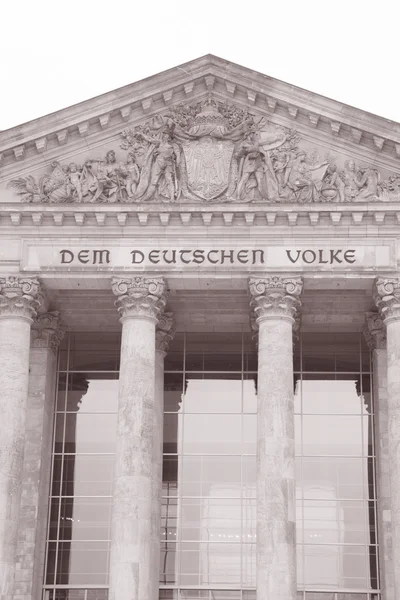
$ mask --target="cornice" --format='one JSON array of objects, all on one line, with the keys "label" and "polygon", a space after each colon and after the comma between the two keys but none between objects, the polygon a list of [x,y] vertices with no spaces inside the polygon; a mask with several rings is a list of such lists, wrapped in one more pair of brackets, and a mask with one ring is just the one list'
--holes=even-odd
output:
[{"label": "cornice", "polygon": [[65,146],[75,146],[79,142],[84,143],[100,134],[122,129],[131,124],[164,110],[172,104],[184,101],[191,101],[209,92],[247,106],[277,119],[284,118],[287,125],[307,127],[310,132],[320,132],[339,142],[350,143],[379,157],[397,160],[400,156],[400,124],[326,98],[208,54],[203,57],[127,86],[0,133],[0,168],[15,164],[21,167],[23,162],[40,157],[43,162],[57,150],[67,151]]},{"label": "cornice", "polygon": [[287,204],[256,204],[202,205],[185,203],[178,205],[149,203],[148,205],[130,206],[118,204],[52,205],[38,205],[14,203],[10,204],[0,204],[0,227],[39,227],[45,229],[49,227],[105,227],[110,226],[123,228],[128,226],[137,227],[155,226],[162,227],[231,227],[299,227],[323,228],[330,227],[342,228],[355,227],[369,227],[374,228],[385,226],[397,228],[400,224],[400,203],[381,203],[358,203],[334,204],[315,203],[311,205]]}]

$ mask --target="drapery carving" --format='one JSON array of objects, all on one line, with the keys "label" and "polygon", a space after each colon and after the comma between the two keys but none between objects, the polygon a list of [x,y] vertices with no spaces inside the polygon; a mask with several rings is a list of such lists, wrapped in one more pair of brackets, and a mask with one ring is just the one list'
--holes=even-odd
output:
[{"label": "drapery carving", "polygon": [[400,175],[393,175],[384,181],[375,166],[357,164],[352,158],[341,163],[331,152],[321,157],[316,149],[303,148],[301,136],[296,130],[274,125],[264,117],[258,117],[246,110],[208,97],[205,101],[190,105],[182,104],[172,107],[167,113],[152,118],[145,123],[121,132],[124,156],[117,159],[116,150],[110,148],[103,159],[87,157],[82,164],[52,161],[48,173],[38,179],[30,175],[13,179],[9,183],[23,202],[44,203],[136,203],[159,202],[172,203],[192,202],[209,203],[213,202],[236,203],[262,202],[270,203],[361,202],[377,200],[400,201]]}]

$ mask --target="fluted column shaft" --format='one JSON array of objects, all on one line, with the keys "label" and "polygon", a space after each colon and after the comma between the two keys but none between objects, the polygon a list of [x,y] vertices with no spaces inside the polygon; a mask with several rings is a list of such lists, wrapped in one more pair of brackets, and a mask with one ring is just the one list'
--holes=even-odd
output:
[{"label": "fluted column shaft", "polygon": [[258,340],[258,385],[257,426],[257,573],[256,580],[258,600],[275,600],[279,598],[287,600],[296,600],[296,555],[295,532],[296,525],[295,496],[294,410],[293,383],[293,350],[292,331],[302,286],[301,278],[291,279],[273,276],[264,278],[250,278],[249,287],[252,298],[251,302],[259,329]]},{"label": "fluted column shaft", "polygon": [[387,348],[387,399],[388,421],[388,453],[390,488],[391,526],[392,538],[392,554],[394,578],[394,598],[400,598],[400,278],[383,279],[379,277],[375,283],[375,300],[386,328]]},{"label": "fluted column shaft", "polygon": [[121,314],[122,332],[117,436],[111,540],[110,567],[110,600],[147,600],[154,589],[154,577],[158,583],[158,575],[152,563],[154,552],[152,541],[154,537],[153,510],[153,484],[154,426],[156,419],[156,400],[155,383],[156,367],[155,330],[159,315],[165,305],[164,290],[165,286],[163,278],[134,277],[130,279],[113,280],[113,292],[118,297],[116,303]]},{"label": "fluted column shaft", "polygon": [[13,592],[17,535],[22,477],[28,385],[30,341],[30,327],[41,299],[39,282],[35,279],[28,279],[11,276],[0,279],[0,597],[6,600],[11,599]]}]

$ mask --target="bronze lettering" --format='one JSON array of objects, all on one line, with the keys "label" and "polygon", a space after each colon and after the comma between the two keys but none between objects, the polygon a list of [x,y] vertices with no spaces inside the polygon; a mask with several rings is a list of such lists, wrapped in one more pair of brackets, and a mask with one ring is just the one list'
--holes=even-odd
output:
[{"label": "bronze lettering", "polygon": [[[132,252],[131,250],[132,260],[132,264],[139,264],[143,262],[145,257],[143,253],[139,250],[133,250]],[[135,260],[138,258],[140,260]]]},{"label": "bronze lettering", "polygon": [[193,263],[197,264],[201,264],[204,262],[205,258],[204,254],[204,250],[201,250],[197,249],[193,251]]},{"label": "bronze lettering", "polygon": [[79,262],[85,264],[89,263],[89,250],[80,250],[77,257]]},{"label": "bronze lettering", "polygon": [[214,264],[218,264],[218,259],[216,260],[211,260],[210,255],[213,254],[218,254],[218,250],[210,250],[207,255],[207,258],[210,263]]},{"label": "bronze lettering", "polygon": [[149,253],[149,259],[153,264],[157,264],[160,262],[159,255],[160,251],[158,250],[151,250]]},{"label": "bronze lettering", "polygon": [[286,250],[286,253],[289,259],[293,264],[296,263],[300,256],[301,252],[300,250],[296,250],[297,254],[298,255],[294,258],[292,258],[291,254],[291,250]]},{"label": "bronze lettering", "polygon": [[[176,262],[176,250],[168,251],[169,250],[164,250],[163,253],[163,259],[166,264],[175,264]],[[168,252],[171,252],[172,254],[172,258],[170,259],[167,258]]]},{"label": "bronze lettering", "polygon": [[353,250],[346,250],[344,254],[344,259],[346,262],[351,264],[356,262],[355,253],[357,251]]},{"label": "bronze lettering", "polygon": [[180,253],[180,257],[181,261],[185,264],[190,264],[191,260],[186,260],[184,259],[184,255],[189,254],[193,251],[190,250],[181,250]]},{"label": "bronze lettering", "polygon": [[[264,264],[264,251],[260,249],[257,249],[252,251],[252,264]],[[257,259],[257,252],[259,255],[259,262]]]},{"label": "bronze lettering", "polygon": [[93,253],[93,264],[103,264],[103,254],[105,258],[105,263],[108,264],[110,263],[110,251],[108,250],[94,250]]},{"label": "bronze lettering", "polygon": [[[312,250],[305,250],[302,254],[302,258],[305,263],[310,264],[311,264],[316,261],[316,253]],[[307,255],[311,255],[311,259],[309,261],[306,257]]]},{"label": "bronze lettering", "polygon": [[247,264],[248,262],[248,250],[239,250],[237,253],[237,260],[242,264]]},{"label": "bronze lettering", "polygon": [[[66,250],[60,250],[61,258],[61,264],[70,264],[74,259],[74,254],[69,250],[64,249]],[[68,258],[71,260],[66,260]]]}]

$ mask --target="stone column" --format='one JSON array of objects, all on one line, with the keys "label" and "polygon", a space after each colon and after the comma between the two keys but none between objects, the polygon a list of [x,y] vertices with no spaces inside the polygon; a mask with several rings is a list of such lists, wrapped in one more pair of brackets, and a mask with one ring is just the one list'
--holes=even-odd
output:
[{"label": "stone column", "polygon": [[394,577],[394,595],[396,599],[400,598],[400,278],[377,278],[375,282],[375,292],[374,296],[376,304],[386,327],[387,345],[387,400],[388,422],[388,458],[390,489],[390,501],[392,544],[392,554]]},{"label": "stone column", "polygon": [[299,299],[302,289],[302,279],[273,276],[261,278],[250,278],[251,307],[254,311],[259,330],[258,337],[257,484],[257,600],[296,600],[296,551],[295,536],[296,526],[295,481],[294,415],[293,366],[293,345],[292,336],[296,313],[301,304]]},{"label": "stone column", "polygon": [[64,333],[58,312],[50,312],[38,316],[32,325],[26,426],[21,499],[15,564],[16,568],[13,600],[35,600],[41,597],[41,589],[43,582],[43,576],[48,510],[51,461],[51,449],[56,378],[57,356],[58,347]]},{"label": "stone column", "polygon": [[152,563],[154,551],[152,540],[154,535],[153,510],[153,500],[155,493],[153,485],[154,469],[154,428],[157,418],[155,382],[156,369],[155,330],[159,315],[165,306],[165,283],[163,278],[138,276],[126,279],[113,279],[112,290],[117,297],[116,305],[121,315],[122,331],[118,416],[110,561],[110,600],[148,600],[158,580],[158,573]]},{"label": "stone column", "polygon": [[158,600],[159,596],[160,549],[161,504],[162,492],[162,472],[163,450],[163,423],[164,401],[164,359],[166,355],[169,344],[173,337],[175,332],[175,327],[172,313],[167,312],[160,316],[158,325],[156,329],[156,359],[155,382],[155,405],[153,425],[153,475],[152,524],[153,528],[152,535],[152,549],[153,557],[151,561],[156,575],[151,581],[152,586],[149,600]]},{"label": "stone column", "polygon": [[41,302],[40,286],[37,279],[22,278],[15,276],[0,278],[0,598],[7,600],[12,598],[13,591],[17,537],[22,478],[28,386],[30,339],[30,330],[32,321]]},{"label": "stone column", "polygon": [[380,315],[376,313],[367,313],[366,318],[365,338],[372,352],[374,423],[374,431],[376,462],[377,514],[379,557],[379,577],[382,596],[385,600],[396,600],[394,593],[392,550],[391,515],[390,496],[390,478],[388,440],[388,412],[386,330]]}]

